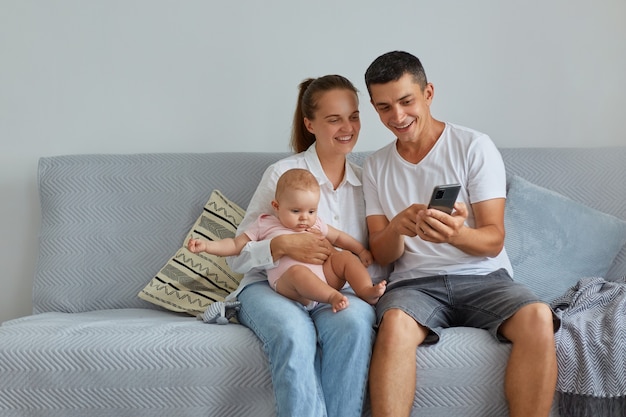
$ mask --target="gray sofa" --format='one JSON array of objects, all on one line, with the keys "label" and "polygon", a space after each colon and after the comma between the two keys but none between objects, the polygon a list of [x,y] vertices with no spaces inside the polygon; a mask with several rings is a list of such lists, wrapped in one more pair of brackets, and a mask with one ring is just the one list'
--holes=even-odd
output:
[{"label": "gray sofa", "polygon": [[[184,314],[167,311],[136,296],[177,249],[213,189],[221,190],[228,198],[245,208],[265,167],[286,153],[208,153],[194,154],[85,155],[45,157],[40,160],[38,178],[42,215],[37,266],[33,292],[34,314],[6,322],[0,326],[0,414],[4,416],[79,417],[162,416],[274,416],[274,400],[266,355],[252,332],[239,324],[211,325]],[[495,343],[484,330],[455,328],[445,331],[439,344],[418,349],[418,384],[414,404],[414,416],[507,416],[502,379],[510,345]],[[501,149],[509,176],[516,175],[626,221],[626,168],[626,147],[583,149]],[[609,280],[626,275],[626,250],[622,247],[610,268],[605,274]],[[560,277],[546,276],[536,289],[551,288]],[[556,259],[564,255],[563,249],[555,246],[548,255]],[[514,264],[526,262],[521,253],[510,253]],[[367,153],[356,153],[353,157],[360,164]],[[576,283],[570,276],[561,286]],[[547,230],[529,231],[543,237]],[[551,210],[547,207],[535,216],[543,216]],[[559,416],[556,401],[551,416]]]}]

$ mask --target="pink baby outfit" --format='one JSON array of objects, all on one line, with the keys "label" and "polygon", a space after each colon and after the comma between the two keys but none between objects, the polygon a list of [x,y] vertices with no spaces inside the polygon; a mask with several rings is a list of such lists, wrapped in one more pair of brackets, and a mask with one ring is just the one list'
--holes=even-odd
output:
[{"label": "pink baby outfit", "polygon": [[[275,215],[268,214],[261,214],[258,218],[244,233],[253,241],[257,241],[269,239],[283,234],[304,233],[308,232],[296,232],[283,226]],[[267,269],[268,282],[275,291],[276,287],[276,282],[283,274],[288,269],[294,265],[302,265],[306,266],[314,272],[322,281],[326,282],[323,270],[323,265],[318,265],[299,262],[289,257],[285,256],[280,259],[277,268]],[[324,237],[328,234],[328,226],[318,217],[312,228],[320,230]]]}]

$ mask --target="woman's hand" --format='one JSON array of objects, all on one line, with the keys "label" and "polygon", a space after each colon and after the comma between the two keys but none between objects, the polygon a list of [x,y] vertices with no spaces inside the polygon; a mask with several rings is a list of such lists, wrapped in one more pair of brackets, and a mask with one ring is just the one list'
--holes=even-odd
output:
[{"label": "woman's hand", "polygon": [[275,262],[284,256],[288,256],[297,261],[301,262],[322,265],[334,250],[332,246],[320,232],[315,230],[311,230],[307,233],[299,233],[282,235],[272,238],[270,245],[272,256]]}]

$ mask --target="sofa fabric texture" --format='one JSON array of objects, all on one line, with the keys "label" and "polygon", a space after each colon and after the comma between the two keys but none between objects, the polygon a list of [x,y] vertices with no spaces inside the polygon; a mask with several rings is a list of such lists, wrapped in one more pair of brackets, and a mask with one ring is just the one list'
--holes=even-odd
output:
[{"label": "sofa fabric texture", "polygon": [[[181,248],[182,243],[214,190],[220,190],[230,201],[245,209],[266,166],[288,154],[236,152],[193,154],[73,155],[40,158],[38,179],[42,218],[33,294],[34,314],[1,324],[0,331],[0,416],[260,416],[276,415],[267,359],[260,343],[251,331],[238,324],[221,325],[207,324],[184,313],[176,313],[137,296]],[[485,330],[458,327],[444,330],[440,343],[417,349],[418,377],[413,416],[508,416],[503,389],[504,370],[511,346],[495,342]],[[607,148],[500,148],[510,179],[517,175],[533,186],[552,191],[594,210],[612,216],[610,235],[617,254],[613,260],[592,258],[594,271],[606,271],[604,278],[615,281],[626,274],[626,250],[623,246],[626,205],[625,167],[626,147]],[[557,292],[577,283],[576,269],[564,277],[542,264],[528,267],[533,276],[541,277],[536,285]],[[548,248],[551,258],[566,259],[580,254],[565,253],[561,247]],[[576,224],[562,220],[572,232],[567,239],[585,239],[584,233],[576,234]],[[367,151],[352,155],[356,163],[362,163]],[[515,271],[518,254],[507,247]],[[558,400],[554,403],[551,417],[559,417]]]}]

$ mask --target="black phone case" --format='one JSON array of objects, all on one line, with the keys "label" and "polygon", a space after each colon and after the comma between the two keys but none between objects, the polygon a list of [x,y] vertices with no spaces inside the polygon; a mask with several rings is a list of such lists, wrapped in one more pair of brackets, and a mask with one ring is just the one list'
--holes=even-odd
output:
[{"label": "black phone case", "polygon": [[449,184],[447,185],[441,185],[434,188],[428,208],[436,209],[444,212],[448,214],[451,214],[459,192],[461,187],[460,184]]}]

